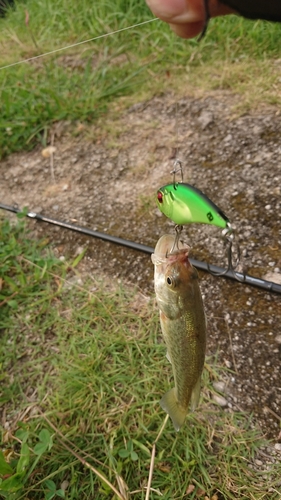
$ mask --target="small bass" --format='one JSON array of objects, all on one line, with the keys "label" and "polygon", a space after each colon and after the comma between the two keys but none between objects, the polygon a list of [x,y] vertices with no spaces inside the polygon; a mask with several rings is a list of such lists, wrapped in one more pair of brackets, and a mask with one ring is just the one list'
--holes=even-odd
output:
[{"label": "small bass", "polygon": [[154,278],[156,297],[160,312],[160,322],[163,335],[167,348],[167,356],[172,365],[175,386],[163,396],[160,402],[161,407],[169,414],[177,432],[183,424],[190,404],[192,411],[196,408],[199,402],[201,383],[201,376],[204,364],[206,345],[206,322],[202,298],[198,282],[198,274],[196,270],[191,264],[188,258],[189,248],[180,244],[182,248],[172,251],[175,239],[174,235],[163,235],[159,240],[152,255],[152,260],[155,269]]}]

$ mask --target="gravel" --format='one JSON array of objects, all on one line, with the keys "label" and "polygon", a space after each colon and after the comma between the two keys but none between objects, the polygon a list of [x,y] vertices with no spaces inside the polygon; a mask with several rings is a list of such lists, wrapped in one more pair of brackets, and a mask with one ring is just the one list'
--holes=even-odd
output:
[{"label": "gravel", "polygon": [[[274,106],[238,116],[234,112],[240,98],[228,92],[216,91],[199,99],[187,95],[179,100],[172,94],[166,94],[138,104],[123,112],[117,118],[110,115],[87,131],[87,137],[72,135],[69,124],[65,125],[64,135],[55,138],[54,167],[55,182],[51,181],[50,158],[43,157],[39,148],[31,152],[12,155],[0,163],[0,198],[4,204],[28,206],[30,210],[152,246],[163,233],[173,231],[173,225],[156,209],[155,193],[160,186],[170,182],[176,148],[184,165],[184,180],[201,189],[227,214],[236,232],[236,240],[241,247],[242,259],[239,269],[258,277],[270,279],[281,283],[281,176],[280,111]],[[266,435],[273,440],[275,453],[280,453],[281,440],[280,431],[281,405],[280,369],[281,351],[281,316],[280,295],[273,294],[238,283],[200,273],[201,287],[208,319],[208,355],[218,354],[218,361],[232,372],[224,387],[217,388],[222,407],[241,409],[252,413]],[[30,226],[36,235],[49,237],[56,253],[61,258],[70,255],[75,256],[83,248],[88,248],[80,270],[88,275],[107,275],[114,283],[132,282],[145,293],[153,292],[153,268],[149,256],[112,244],[82,236],[47,224],[30,221]],[[192,257],[219,265],[225,265],[225,253],[220,230],[209,226],[196,225],[185,228],[185,236],[192,249]]]}]

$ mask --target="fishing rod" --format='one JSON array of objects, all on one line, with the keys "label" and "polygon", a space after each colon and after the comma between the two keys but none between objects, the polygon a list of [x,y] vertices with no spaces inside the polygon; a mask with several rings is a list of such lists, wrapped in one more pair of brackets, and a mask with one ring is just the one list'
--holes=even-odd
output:
[{"label": "fishing rod", "polygon": [[[7,205],[0,203],[0,208],[4,210],[18,214],[19,212],[29,218],[44,222],[70,230],[81,234],[100,239],[148,254],[152,254],[154,250],[152,247],[101,232],[96,231],[67,222],[58,220],[30,211],[26,213],[17,207]],[[190,259],[191,264],[198,269],[215,275],[231,279],[248,285],[257,287],[266,290],[266,291],[281,294],[281,285],[277,283],[268,281],[235,271],[230,270],[191,258]]]}]

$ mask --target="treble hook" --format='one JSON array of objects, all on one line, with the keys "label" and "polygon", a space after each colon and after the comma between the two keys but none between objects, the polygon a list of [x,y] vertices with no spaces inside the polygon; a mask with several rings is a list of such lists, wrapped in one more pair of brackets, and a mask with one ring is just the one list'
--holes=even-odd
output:
[{"label": "treble hook", "polygon": [[242,278],[237,274],[236,269],[240,261],[240,247],[237,242],[237,256],[236,261],[237,262],[233,263],[233,249],[234,235],[233,230],[230,224],[228,223],[226,228],[221,232],[224,238],[228,245],[227,250],[227,260],[228,264],[226,270],[222,272],[217,272],[211,271],[208,264],[208,271],[214,276],[224,276],[230,271],[236,280],[242,282],[246,280],[243,274]]},{"label": "treble hook", "polygon": [[178,183],[176,181],[176,174],[180,172],[181,176],[181,178],[180,182],[183,183],[183,172],[182,161],[178,159],[176,159],[173,166],[173,170],[169,173],[173,174],[173,185],[175,190]]},{"label": "treble hook", "polygon": [[181,225],[175,225],[175,231],[176,233],[174,242],[172,248],[170,252],[170,254],[174,252],[179,250],[179,241],[181,233],[183,229],[183,226]]}]

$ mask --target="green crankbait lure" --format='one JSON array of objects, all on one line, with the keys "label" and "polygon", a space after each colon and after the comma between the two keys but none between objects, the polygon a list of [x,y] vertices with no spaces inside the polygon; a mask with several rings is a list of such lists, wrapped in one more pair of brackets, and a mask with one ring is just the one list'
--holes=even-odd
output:
[{"label": "green crankbait lure", "polygon": [[231,226],[229,220],[223,212],[203,193],[198,189],[186,183],[181,183],[176,183],[168,184],[160,188],[157,193],[157,203],[158,207],[162,213],[178,225],[183,225],[191,223],[200,223],[214,225],[228,230]]}]

